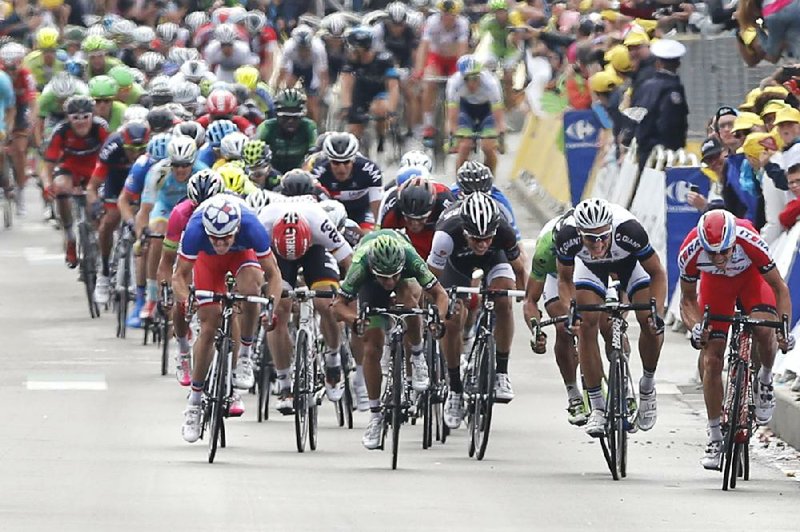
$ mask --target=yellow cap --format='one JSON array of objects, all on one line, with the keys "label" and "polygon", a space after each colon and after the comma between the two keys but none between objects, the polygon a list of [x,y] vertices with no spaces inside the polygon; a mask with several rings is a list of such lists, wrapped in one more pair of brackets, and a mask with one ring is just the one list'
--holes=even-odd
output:
[{"label": "yellow cap", "polygon": [[748,135],[743,144],[743,149],[744,153],[747,157],[751,157],[757,159],[767,150],[776,151],[778,150],[777,144],[772,136],[768,133],[756,132]]},{"label": "yellow cap", "polygon": [[601,71],[591,76],[588,82],[591,90],[596,93],[604,94],[613,91],[618,85],[617,78],[613,75],[605,71]]},{"label": "yellow cap", "polygon": [[620,17],[620,12],[609,9],[605,9],[600,12],[601,17],[606,20],[612,22],[616,22]]},{"label": "yellow cap", "polygon": [[766,94],[775,95],[776,99],[785,98],[789,93],[788,89],[782,86],[778,85],[769,85],[771,86],[764,87],[761,92],[762,94]]},{"label": "yellow cap", "polygon": [[780,100],[769,100],[763,108],[761,112],[761,116],[763,117],[768,114],[777,112],[787,108],[788,106],[786,103]]},{"label": "yellow cap", "polygon": [[43,9],[54,9],[59,7],[63,5],[64,0],[39,0],[39,6]]},{"label": "yellow cap", "polygon": [[617,45],[610,48],[605,54],[604,59],[618,72],[623,73],[632,72],[633,67],[628,49],[625,45]]},{"label": "yellow cap", "polygon": [[636,25],[640,27],[647,33],[649,37],[653,36],[659,22],[655,20],[635,18],[633,22]]},{"label": "yellow cap", "polygon": [[741,112],[736,118],[733,124],[732,132],[751,130],[754,126],[764,126],[764,123],[757,114],[749,112]]},{"label": "yellow cap", "polygon": [[750,107],[754,105],[759,96],[762,94],[762,90],[757,87],[749,91],[745,99],[745,104]]},{"label": "yellow cap", "polygon": [[623,44],[627,47],[637,46],[644,45],[649,45],[650,40],[646,32],[642,28],[632,27],[625,36]]},{"label": "yellow cap", "polygon": [[774,125],[778,125],[784,123],[800,123],[800,111],[792,107],[788,107],[777,112],[774,122]]}]

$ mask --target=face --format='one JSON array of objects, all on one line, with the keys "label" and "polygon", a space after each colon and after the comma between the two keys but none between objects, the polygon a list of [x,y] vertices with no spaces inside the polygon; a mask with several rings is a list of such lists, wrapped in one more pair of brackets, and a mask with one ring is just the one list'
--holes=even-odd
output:
[{"label": "face", "polygon": [[385,290],[389,291],[394,290],[398,283],[400,279],[400,274],[397,274],[390,277],[382,276],[375,275],[375,278],[379,285]]},{"label": "face", "polygon": [[788,183],[789,189],[796,197],[800,197],[800,170],[797,170],[787,176],[788,178]]},{"label": "face", "polygon": [[404,216],[405,225],[407,230],[412,233],[418,233],[422,232],[425,228],[427,217],[421,218],[412,218]]},{"label": "face", "polygon": [[480,75],[472,75],[465,78],[467,88],[470,92],[474,92],[478,90],[480,86]]},{"label": "face", "polygon": [[735,116],[727,115],[722,117],[718,121],[717,126],[719,137],[722,143],[729,147],[731,147],[738,143],[738,141],[732,132],[733,124],[735,120]]},{"label": "face", "polygon": [[772,128],[776,117],[776,113],[768,113],[764,115],[763,114],[762,119],[765,125],[765,129],[769,132]]},{"label": "face", "polygon": [[222,44],[220,48],[221,51],[224,57],[230,57],[233,55],[234,49],[233,45],[234,44],[231,43],[227,44]]},{"label": "face", "polygon": [[227,253],[233,245],[236,237],[235,233],[224,237],[216,238],[218,237],[209,236],[209,240],[211,243],[214,250],[217,255],[223,255]]},{"label": "face", "polygon": [[777,126],[779,134],[784,143],[788,145],[789,144],[800,135],[800,124],[793,122],[784,122]]},{"label": "face", "polygon": [[724,268],[727,263],[730,259],[733,251],[733,247],[727,249],[717,253],[707,252],[709,256],[711,261],[716,267],[721,269]]},{"label": "face", "polygon": [[703,163],[704,163],[715,172],[718,174],[721,173],[723,166],[725,158],[724,154],[720,153],[703,159]]},{"label": "face", "polygon": [[389,22],[388,27],[389,31],[392,35],[397,36],[401,35],[404,30],[405,26],[404,24],[398,24],[393,22]]},{"label": "face", "polygon": [[146,145],[141,147],[132,147],[128,148],[128,147],[124,148],[125,153],[128,161],[133,162],[141,155],[146,151]]},{"label": "face", "polygon": [[456,15],[452,13],[441,13],[441,20],[443,24],[446,28],[451,28],[455,25],[456,19]]},{"label": "face", "polygon": [[506,25],[505,24],[508,20],[508,11],[506,10],[498,10],[494,12],[495,19],[502,25]]},{"label": "face", "polygon": [[471,236],[465,233],[468,245],[474,254],[480,256],[484,255],[488,251],[494,237],[494,234],[483,238],[479,238]]},{"label": "face", "polygon": [[578,230],[584,246],[593,258],[599,258],[605,256],[609,251],[611,242],[612,230],[610,224],[599,228],[586,230]]},{"label": "face", "polygon": [[104,118],[108,118],[111,113],[113,99],[95,99],[96,105],[96,113],[100,116]]},{"label": "face", "polygon": [[55,50],[43,50],[42,55],[43,61],[45,65],[50,66],[54,64],[56,58],[56,54]]},{"label": "face", "polygon": [[350,176],[352,172],[353,164],[353,160],[341,162],[342,161],[330,161],[331,169],[334,176],[338,181],[343,181],[347,180]]},{"label": "face", "polygon": [[172,163],[172,169],[174,177],[180,182],[184,182],[188,180],[192,173],[192,164],[178,164]]},{"label": "face", "polygon": [[264,185],[270,167],[260,167],[256,168],[250,168],[250,180],[260,187]]},{"label": "face", "polygon": [[278,123],[281,128],[285,131],[290,134],[294,134],[299,128],[300,121],[300,117],[296,116],[278,116]]},{"label": "face", "polygon": [[96,71],[103,71],[105,67],[105,53],[95,53],[89,54],[88,58],[88,62],[91,70]]},{"label": "face", "polygon": [[92,124],[92,113],[82,113],[80,114],[74,114],[67,116],[70,124],[77,135],[81,137],[88,135]]}]

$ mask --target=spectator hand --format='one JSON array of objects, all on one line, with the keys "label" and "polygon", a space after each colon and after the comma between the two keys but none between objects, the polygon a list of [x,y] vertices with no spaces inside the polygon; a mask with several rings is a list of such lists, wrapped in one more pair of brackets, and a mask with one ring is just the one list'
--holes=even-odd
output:
[{"label": "spectator hand", "polygon": [[702,194],[695,192],[690,191],[687,195],[687,203],[695,208],[699,211],[705,211],[706,207],[708,203],[707,199]]}]

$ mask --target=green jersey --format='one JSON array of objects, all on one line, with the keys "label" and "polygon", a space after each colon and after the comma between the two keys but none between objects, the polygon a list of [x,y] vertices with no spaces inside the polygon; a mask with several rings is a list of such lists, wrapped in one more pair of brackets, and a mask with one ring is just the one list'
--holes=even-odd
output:
[{"label": "green jersey", "polygon": [[302,167],[306,154],[315,144],[317,137],[317,125],[311,120],[305,117],[301,119],[297,130],[293,136],[288,138],[281,133],[277,118],[269,119],[260,124],[256,132],[256,138],[262,140],[268,144],[273,154],[272,167],[282,174],[294,169]]},{"label": "green jersey", "polygon": [[138,104],[140,100],[144,93],[143,87],[137,83],[133,83],[130,88],[127,94],[121,101],[127,106]]},{"label": "green jersey", "polygon": [[388,235],[399,240],[405,251],[405,264],[401,273],[401,278],[415,279],[426,290],[430,290],[438,281],[413,246],[404,235],[389,228],[370,232],[362,238],[352,257],[352,263],[345,278],[340,287],[341,292],[344,297],[351,300],[356,298],[361,287],[374,276],[369,266],[368,259],[368,252],[372,242],[379,236]]},{"label": "green jersey", "polygon": [[41,50],[34,50],[25,57],[23,61],[23,66],[29,69],[35,80],[38,90],[42,91],[45,86],[55,74],[64,70],[64,63],[56,58],[52,66],[47,66],[44,62],[43,54]]},{"label": "green jersey", "polygon": [[[59,119],[63,118],[64,114],[62,108],[64,101],[58,98],[48,85],[44,89],[37,99],[38,113],[41,118],[45,118],[54,116]],[[82,82],[77,82],[78,89],[75,94],[89,95],[89,90],[87,85]]]},{"label": "green jersey", "polygon": [[557,261],[553,227],[561,217],[559,216],[549,221],[543,228],[538,236],[532,262],[530,277],[536,281],[544,282],[548,275],[556,276],[557,270]]},{"label": "green jersey", "polygon": [[110,116],[107,120],[109,127],[109,132],[114,132],[123,124],[124,114],[127,108],[128,107],[124,104],[116,101],[112,102],[112,107]]},{"label": "green jersey", "polygon": [[113,67],[118,66],[123,64],[119,59],[112,57],[106,57],[104,67],[102,71],[96,71],[92,69],[90,64],[87,68],[88,72],[88,78],[92,79],[90,78],[100,75],[106,75]]},{"label": "green jersey", "polygon": [[509,30],[507,30],[505,25],[501,25],[493,14],[490,13],[483,16],[479,21],[478,30],[480,36],[483,37],[486,33],[491,34],[492,38],[491,50],[494,56],[498,58],[503,58],[517,51],[513,47],[509,47],[507,43],[507,38],[509,34]]}]

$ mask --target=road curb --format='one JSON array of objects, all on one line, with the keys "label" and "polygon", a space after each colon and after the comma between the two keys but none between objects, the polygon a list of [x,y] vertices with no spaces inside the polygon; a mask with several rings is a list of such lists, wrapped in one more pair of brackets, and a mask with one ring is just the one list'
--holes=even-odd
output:
[{"label": "road curb", "polygon": [[792,392],[788,386],[784,385],[775,388],[774,392],[775,394],[776,406],[769,427],[784,441],[796,449],[800,449],[800,396],[796,392]]}]

